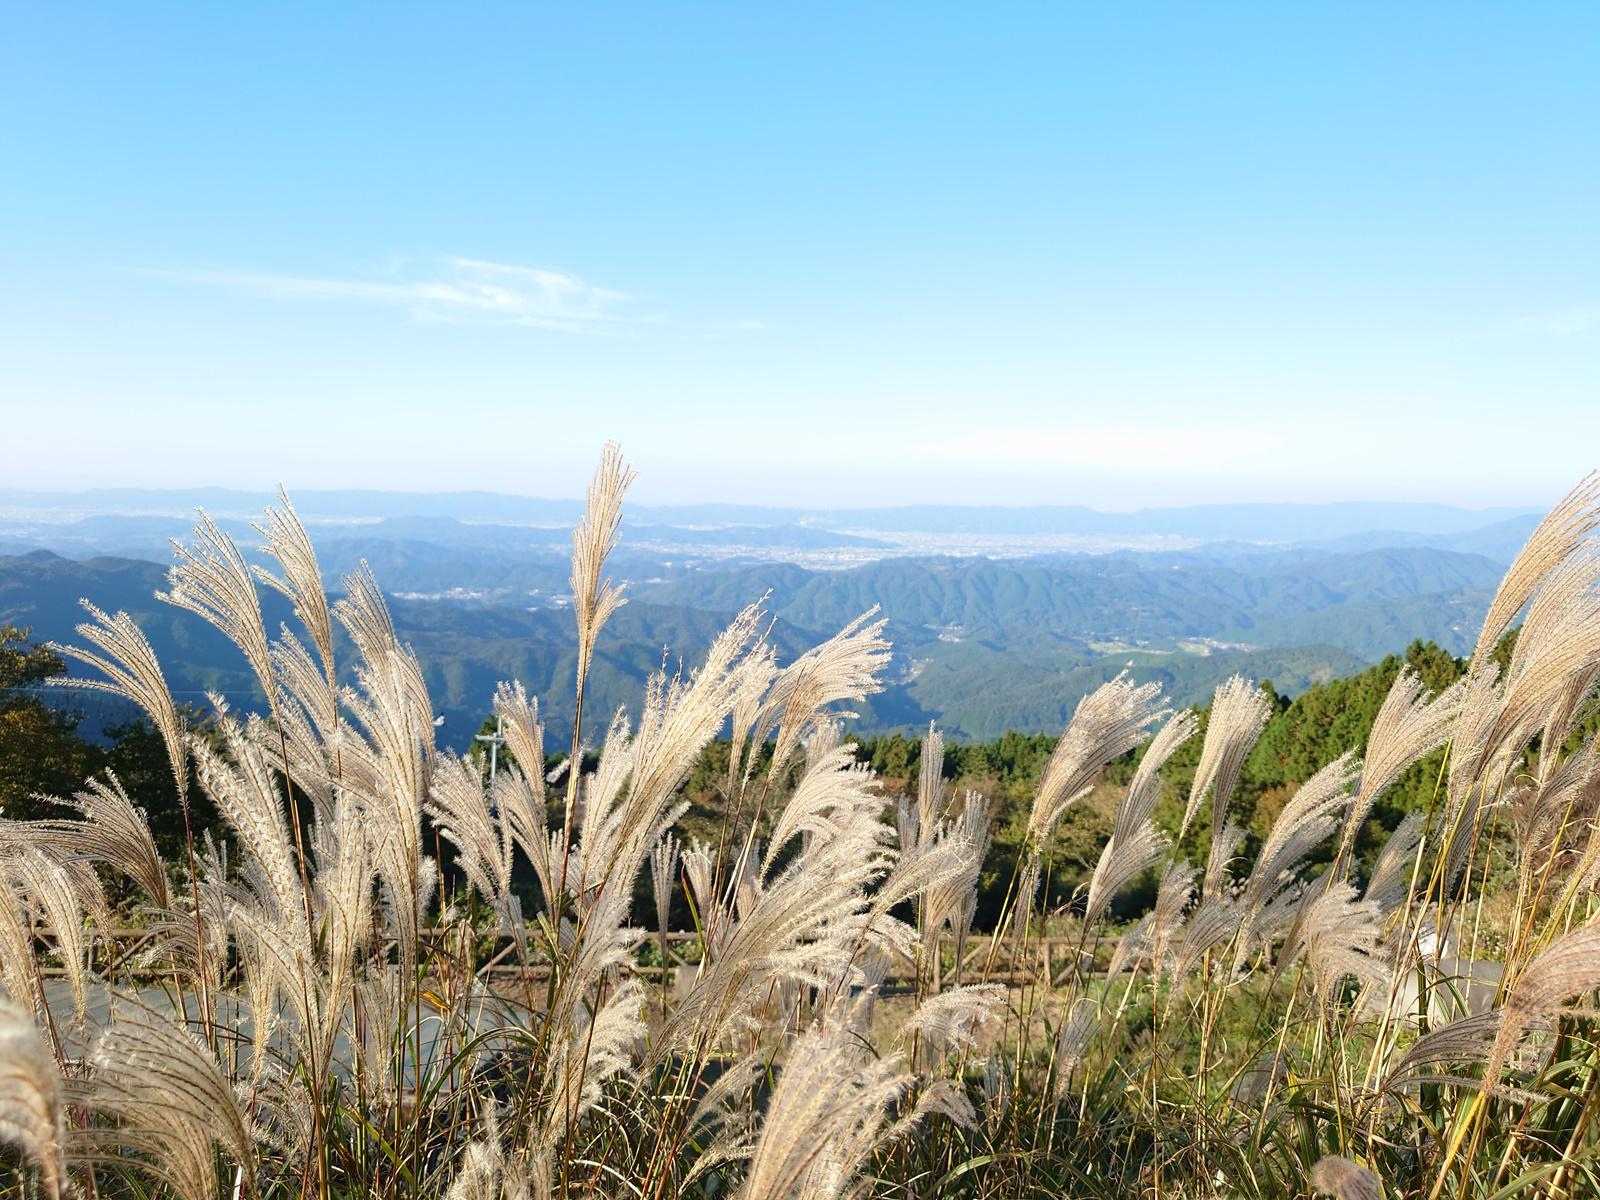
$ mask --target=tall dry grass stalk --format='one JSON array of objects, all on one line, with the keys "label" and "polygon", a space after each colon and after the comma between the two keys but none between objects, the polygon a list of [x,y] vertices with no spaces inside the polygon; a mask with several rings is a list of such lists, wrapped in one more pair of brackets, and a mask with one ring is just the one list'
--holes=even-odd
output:
[{"label": "tall dry grass stalk", "polygon": [[[789,663],[780,660],[762,601],[739,613],[694,670],[656,673],[637,710],[590,722],[584,700],[597,646],[623,595],[606,574],[632,472],[608,445],[572,546],[577,662],[569,754],[551,772],[539,703],[514,681],[493,696],[509,758],[492,783],[470,761],[438,749],[423,672],[364,567],[329,598],[309,536],[285,497],[256,526],[271,572],[204,516],[178,555],[166,596],[234,641],[269,701],[261,714],[180,710],[136,621],[93,608],[69,656],[146,713],[165,743],[180,804],[201,793],[227,826],[221,841],[188,837],[182,863],[168,863],[115,776],[87,781],[72,818],[0,823],[0,1140],[34,1193],[241,1197],[884,1196],[1428,1197],[1593,1194],[1599,1173],[1600,1054],[1591,1035],[1600,975],[1600,751],[1592,726],[1600,667],[1600,558],[1592,548],[1600,481],[1588,478],[1539,526],[1494,600],[1463,682],[1433,696],[1403,671],[1376,716],[1363,763],[1346,754],[1304,779],[1268,829],[1254,831],[1238,784],[1270,710],[1263,691],[1237,676],[1218,688],[1189,788],[1162,779],[1201,723],[1125,673],[1081,701],[1016,822],[1024,837],[1008,886],[991,853],[1001,799],[950,787],[943,736],[929,728],[913,794],[890,797],[843,736],[843,708],[877,691],[890,649],[874,612]],[[1075,802],[1148,738],[1082,891],[1054,897],[1048,884]],[[1432,808],[1406,816],[1368,866],[1356,839],[1406,768],[1442,745],[1450,752]],[[718,735],[732,737],[714,840],[685,839],[684,779]],[[1004,889],[981,972],[965,950],[985,885]],[[266,629],[257,585],[286,595],[299,628]],[[1109,914],[1142,886],[1154,900],[1123,927]],[[137,909],[113,913],[104,878],[130,883]],[[668,921],[681,894],[693,929],[681,949]],[[1492,652],[1524,611],[1520,637],[1501,670]],[[132,916],[145,930],[136,945],[115,927]],[[640,959],[654,933],[658,973]]]},{"label": "tall dry grass stalk", "polygon": [[17,1147],[37,1171],[40,1194],[54,1200],[62,1195],[67,1176],[64,1156],[65,1132],[61,1083],[57,1066],[30,1012],[11,1004],[0,1002],[0,1142]]}]

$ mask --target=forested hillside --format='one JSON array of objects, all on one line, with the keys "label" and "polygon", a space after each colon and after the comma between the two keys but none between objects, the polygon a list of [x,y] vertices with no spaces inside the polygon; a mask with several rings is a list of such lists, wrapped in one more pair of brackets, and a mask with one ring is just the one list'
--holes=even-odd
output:
[{"label": "forested hillside", "polygon": [[1347,636],[1369,649],[1370,630],[1360,616],[1345,625],[1341,617],[1351,608],[1445,596],[1461,597],[1458,638],[1468,637],[1504,568],[1482,556],[1414,546],[1311,558],[1299,553],[1227,558],[1202,553],[1077,556],[1040,562],[935,559],[886,561],[845,571],[823,572],[792,566],[757,566],[702,575],[640,589],[642,595],[691,607],[732,611],[770,589],[772,611],[804,628],[835,628],[873,604],[880,605],[901,637],[925,641],[931,632],[957,629],[974,638],[1037,628],[1073,633],[1084,639],[1167,640],[1200,635],[1270,645],[1305,644],[1292,623],[1319,614],[1325,636],[1313,639],[1341,646]]},{"label": "forested hillside", "polygon": [[[157,837],[170,850],[182,840],[176,795],[163,763],[160,740],[142,718],[131,718],[82,736],[72,712],[72,692],[42,686],[65,672],[65,663],[13,627],[0,626],[0,810],[16,817],[43,812],[38,794],[67,797],[90,775],[109,766],[149,814]],[[1273,700],[1273,712],[1245,765],[1234,796],[1251,836],[1260,839],[1288,796],[1320,767],[1346,751],[1363,752],[1378,709],[1402,665],[1410,667],[1435,692],[1459,678],[1466,664],[1431,643],[1417,642],[1368,669],[1310,684],[1291,700],[1271,678],[1258,678]],[[991,739],[948,742],[942,772],[956,792],[976,791],[996,807],[995,861],[979,892],[983,913],[997,911],[1004,879],[1022,844],[1025,815],[1060,729],[1047,732],[1008,731]],[[1142,749],[1113,762],[1102,775],[1105,785],[1081,803],[1061,829],[1051,882],[1065,901],[1085,879],[1110,831],[1114,805],[1143,755]],[[856,757],[876,770],[889,793],[914,792],[922,766],[922,731],[858,737]],[[726,738],[712,741],[689,774],[684,796],[693,805],[685,828],[712,838],[719,823],[730,746]],[[1409,769],[1370,814],[1364,853],[1407,812],[1428,806],[1440,766],[1438,752]],[[1175,833],[1204,739],[1196,737],[1173,754],[1163,775],[1165,790],[1156,820]],[[1105,682],[1069,673],[1057,677],[1061,695]],[[529,687],[558,693],[564,680],[523,675]],[[190,706],[199,729],[208,728],[207,708],[194,697]],[[516,640],[517,630],[491,624],[484,637]],[[217,819],[203,804],[193,814],[202,830]],[[1133,909],[1150,898],[1136,888],[1124,900]],[[1210,703],[1196,703],[1202,732],[1209,720]],[[563,757],[552,751],[541,769],[556,768]]]},{"label": "forested hillside", "polygon": [[[966,741],[1060,729],[1081,696],[1127,667],[1138,681],[1158,681],[1178,703],[1200,703],[1231,674],[1272,679],[1286,696],[1353,671],[1420,636],[1462,654],[1501,567],[1485,557],[1427,546],[1340,552],[1248,549],[1058,556],[1036,559],[898,558],[827,572],[782,562],[691,565],[665,557],[645,542],[618,556],[618,576],[633,580],[593,669],[591,702],[608,711],[631,700],[648,674],[665,663],[693,666],[735,611],[765,595],[780,653],[817,642],[874,606],[887,618],[894,654],[880,692],[861,706],[859,728],[870,733],[919,730],[931,721]],[[499,526],[486,531],[440,518],[408,518],[333,537],[321,564],[332,586],[367,560],[390,599],[400,633],[415,647],[443,722],[442,740],[459,746],[483,716],[498,681],[516,677],[537,694],[560,698],[577,662],[565,567],[555,553],[556,531],[534,531],[547,545],[538,552],[507,549]],[[179,695],[196,703],[214,689],[245,705],[262,699],[236,649],[209,627],[154,599],[166,569],[153,561],[118,557],[67,558],[41,551],[0,558],[0,620],[31,627],[44,640],[69,640],[84,596],[110,610],[125,609],[147,630]],[[564,701],[553,698],[543,715],[559,736],[572,720]],[[289,618],[285,603],[266,596],[268,628]],[[427,539],[442,526],[466,541],[448,548]]]},{"label": "forested hillside", "polygon": [[[1292,700],[1269,679],[1259,680],[1273,698],[1273,712],[1245,763],[1235,793],[1237,811],[1248,833],[1243,853],[1251,855],[1294,790],[1323,766],[1349,751],[1363,755],[1376,715],[1402,666],[1411,668],[1433,694],[1460,678],[1467,663],[1430,642],[1416,642],[1372,667],[1344,677],[1313,684]],[[995,847],[1012,861],[1021,845],[1025,812],[1056,742],[1056,734],[1008,733],[991,741],[946,746],[944,774],[958,791],[974,789],[1001,806]],[[1104,786],[1074,808],[1058,834],[1054,884],[1064,898],[1086,879],[1111,831],[1114,808],[1143,754],[1142,748],[1111,764],[1103,775]],[[1436,750],[1405,771],[1369,814],[1357,852],[1368,857],[1407,812],[1426,809],[1435,796],[1444,752]],[[860,739],[859,756],[883,776],[887,788],[914,790],[921,768],[921,741],[918,737],[897,734]],[[1176,834],[1204,741],[1197,736],[1174,752],[1163,773],[1164,794],[1155,819],[1168,833]],[[1131,912],[1149,904],[1148,890],[1135,889],[1124,898]],[[1210,704],[1196,705],[1202,732],[1210,721]],[[1004,885],[1004,871],[997,869],[992,884]],[[986,894],[984,901],[997,907],[1000,897]],[[1504,659],[1509,643],[1496,656]]]}]

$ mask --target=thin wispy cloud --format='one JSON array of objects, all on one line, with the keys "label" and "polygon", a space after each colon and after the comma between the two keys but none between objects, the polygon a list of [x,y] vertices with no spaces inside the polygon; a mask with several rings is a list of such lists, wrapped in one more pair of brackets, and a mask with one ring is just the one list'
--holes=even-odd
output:
[{"label": "thin wispy cloud", "polygon": [[1286,440],[1280,435],[1257,428],[1228,429],[1086,424],[1070,426],[984,426],[968,429],[956,436],[914,443],[907,448],[911,455],[928,460],[1020,465],[1101,467],[1120,458],[1139,463],[1144,470],[1191,466],[1200,461],[1212,467],[1256,461],[1261,455],[1281,448]]},{"label": "thin wispy cloud", "polygon": [[709,340],[718,340],[767,332],[769,327],[765,321],[749,319],[722,323],[709,330],[704,336]]},{"label": "thin wispy cloud", "polygon": [[1582,337],[1600,334],[1600,306],[1568,308],[1530,315],[1513,321],[1509,326],[1510,332],[1516,335],[1543,337]]},{"label": "thin wispy cloud", "polygon": [[628,293],[596,285],[561,271],[474,259],[452,258],[423,271],[403,271],[386,280],[218,271],[159,271],[153,273],[198,284],[227,288],[280,301],[352,302],[388,306],[408,311],[415,319],[516,325],[572,332],[598,332],[645,319],[626,310],[633,298]]}]

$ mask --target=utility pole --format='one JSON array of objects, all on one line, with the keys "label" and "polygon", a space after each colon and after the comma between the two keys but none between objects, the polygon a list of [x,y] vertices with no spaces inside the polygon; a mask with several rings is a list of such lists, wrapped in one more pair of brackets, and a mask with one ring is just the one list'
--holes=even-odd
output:
[{"label": "utility pole", "polygon": [[489,782],[492,786],[497,773],[498,749],[506,743],[503,734],[503,718],[497,715],[495,733],[476,735],[475,740],[489,745]]}]

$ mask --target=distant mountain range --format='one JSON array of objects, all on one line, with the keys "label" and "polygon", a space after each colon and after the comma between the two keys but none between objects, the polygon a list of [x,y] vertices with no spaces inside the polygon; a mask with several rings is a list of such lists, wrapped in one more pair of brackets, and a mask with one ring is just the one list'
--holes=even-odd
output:
[{"label": "distant mountain range", "polygon": [[[735,611],[761,596],[777,620],[772,638],[789,657],[876,605],[887,616],[895,651],[885,690],[862,714],[864,730],[915,729],[934,719],[955,736],[992,737],[1007,729],[1056,730],[1085,692],[1129,664],[1139,678],[1160,680],[1178,702],[1197,702],[1234,671],[1272,680],[1285,694],[1355,670],[1416,638],[1433,639],[1457,654],[1468,648],[1503,565],[1481,555],[1416,546],[1333,554],[1296,551],[1239,556],[1198,553],[1121,554],[1000,562],[979,558],[888,559],[842,570],[815,571],[789,563],[741,563],[637,581],[603,637],[592,680],[594,712],[637,703],[642,679],[664,662],[693,664]],[[447,577],[495,584],[500,599],[476,598],[468,587],[441,597],[392,599],[397,625],[416,649],[445,720],[445,739],[463,744],[485,714],[496,682],[517,677],[545,700],[545,715],[558,736],[567,724],[575,656],[571,612],[561,603],[566,569],[558,557],[501,568],[434,543],[378,540],[368,548],[389,553],[376,567],[380,580]],[[83,595],[108,609],[125,608],[146,628],[177,690],[196,702],[211,688],[247,704],[255,688],[236,650],[196,618],[153,600],[165,569],[155,562],[116,557],[67,558],[43,550],[0,558],[0,620],[32,626],[35,637],[70,641]],[[538,587],[514,604],[503,599],[506,578]],[[265,597],[270,626],[291,618],[278,596]],[[330,572],[353,565],[338,546],[322,560]]]},{"label": "distant mountain range", "polygon": [[[1420,637],[1465,653],[1504,569],[1537,520],[1536,513],[1409,504],[1208,506],[1114,514],[1073,507],[1019,509],[922,507],[809,511],[741,506],[633,507],[609,572],[628,583],[629,602],[607,626],[592,677],[592,712],[637,704],[642,680],[664,663],[693,665],[735,612],[765,595],[780,652],[792,656],[876,605],[887,618],[895,649],[884,692],[863,708],[862,730],[917,729],[933,719],[954,736],[989,738],[1007,730],[1058,730],[1083,693],[1128,665],[1139,679],[1159,679],[1179,703],[1198,702],[1236,670],[1294,694],[1313,682],[1351,673]],[[445,739],[463,745],[486,713],[497,681],[518,677],[541,698],[554,735],[565,736],[575,661],[567,560],[578,503],[473,493],[310,492],[296,494],[330,586],[365,561],[391,596],[397,624],[416,649],[444,718]],[[80,597],[130,612],[146,627],[176,689],[196,702],[211,688],[247,704],[255,687],[233,647],[197,619],[154,601],[174,539],[189,535],[192,507],[203,506],[252,554],[259,550],[250,522],[271,495],[213,489],[55,493],[0,492],[0,620],[32,626],[36,638],[70,640]],[[265,598],[271,627],[291,616],[274,594]]]},{"label": "distant mountain range", "polygon": [[[1125,513],[1101,511],[1082,506],[989,507],[921,506],[809,509],[720,504],[662,506],[630,505],[625,520],[633,525],[795,527],[904,533],[1116,536],[1160,535],[1207,541],[1236,540],[1291,543],[1338,538],[1384,530],[1423,536],[1460,534],[1538,512],[1535,508],[1502,507],[1476,510],[1446,505],[1390,502],[1347,502],[1324,504],[1241,504],[1154,508]],[[423,493],[312,489],[292,493],[297,509],[308,519],[352,521],[388,518],[448,518],[477,523],[571,527],[581,514],[581,501],[531,498],[484,492]],[[70,515],[184,516],[199,506],[216,516],[249,517],[277,498],[271,493],[215,488],[185,489],[93,489],[71,493],[0,489],[0,513],[58,519]]]}]

